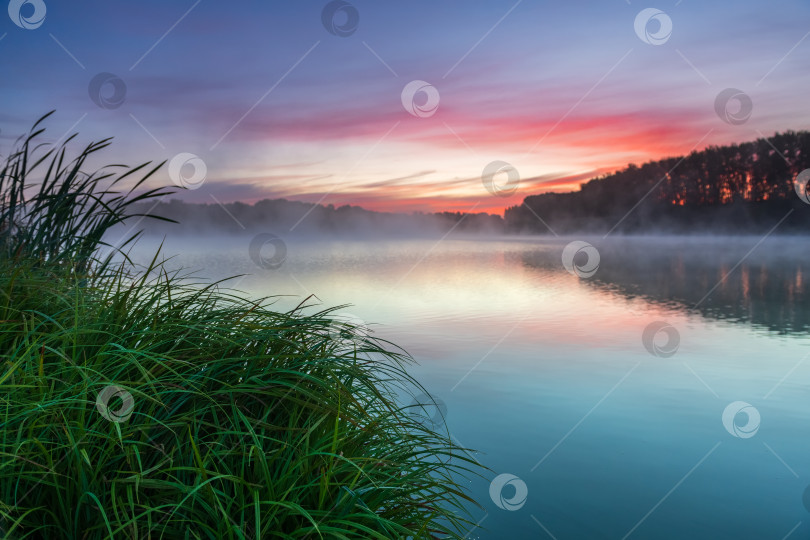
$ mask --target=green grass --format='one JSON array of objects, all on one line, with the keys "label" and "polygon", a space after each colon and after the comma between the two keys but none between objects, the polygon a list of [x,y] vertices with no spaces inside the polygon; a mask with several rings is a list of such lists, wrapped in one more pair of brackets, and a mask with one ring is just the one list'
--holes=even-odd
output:
[{"label": "green grass", "polygon": [[127,219],[130,204],[164,195],[162,190],[117,193],[119,181],[137,174],[141,183],[161,166],[114,167],[89,175],[81,173],[86,158],[109,144],[109,140],[88,146],[75,159],[68,159],[68,142],[50,150],[35,144],[42,131],[38,123],[0,171],[0,531],[7,538],[461,538],[471,526],[464,508],[471,501],[460,484],[464,477],[479,473],[480,467],[444,433],[432,430],[410,406],[401,406],[403,392],[425,392],[407,373],[409,355],[346,324],[341,335],[356,338],[352,347],[336,336],[333,312],[303,305],[286,314],[271,310],[271,299],[253,300],[215,284],[203,286],[166,271],[156,259],[145,272],[134,273],[129,264],[97,259],[105,231]]}]

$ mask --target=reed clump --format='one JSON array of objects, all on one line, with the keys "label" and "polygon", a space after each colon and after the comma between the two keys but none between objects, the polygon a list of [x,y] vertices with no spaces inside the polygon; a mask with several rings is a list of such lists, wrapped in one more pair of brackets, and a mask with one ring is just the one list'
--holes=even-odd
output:
[{"label": "reed clump", "polygon": [[[403,391],[425,392],[407,373],[408,355],[395,347],[346,324],[336,333],[333,312],[303,305],[290,312],[273,311],[270,299],[254,300],[216,284],[199,284],[168,270],[155,258],[146,270],[136,272],[121,249],[99,256],[110,227],[140,216],[130,213],[131,205],[165,195],[167,190],[142,188],[161,166],[148,163],[137,167],[111,166],[89,174],[83,172],[89,157],[110,145],[109,139],[89,145],[70,158],[73,136],[58,147],[39,146],[41,119],[0,168],[0,537],[6,538],[194,538],[198,539],[317,538],[459,538],[471,527],[464,509],[471,501],[459,481],[479,468],[466,453],[402,402]],[[138,233],[126,238],[118,248],[136,241]]]}]

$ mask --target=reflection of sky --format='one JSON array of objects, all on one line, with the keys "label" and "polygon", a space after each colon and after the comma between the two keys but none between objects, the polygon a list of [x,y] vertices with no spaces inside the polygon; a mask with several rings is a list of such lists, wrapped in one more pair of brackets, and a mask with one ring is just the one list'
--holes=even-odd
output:
[{"label": "reflection of sky", "polygon": [[[625,164],[685,153],[697,147],[752,139],[772,132],[808,128],[808,110],[803,105],[809,76],[806,34],[810,5],[797,1],[716,3],[672,2],[659,6],[673,21],[672,37],[662,46],[647,45],[636,36],[632,22],[643,6],[619,1],[579,3],[489,2],[484,7],[461,1],[389,3],[354,1],[361,19],[356,33],[343,38],[329,34],[320,21],[324,2],[160,2],[149,0],[130,5],[91,1],[76,6],[48,1],[46,21],[36,30],[22,30],[4,16],[0,24],[0,61],[4,82],[0,90],[0,154],[37,116],[54,107],[59,113],[50,125],[54,139],[72,127],[88,137],[117,136],[117,161],[163,160],[183,151],[197,154],[208,164],[208,181],[189,200],[253,200],[278,196],[313,201],[360,204],[377,209],[456,209],[499,210],[534,192],[574,189],[581,180]],[[511,162],[522,175],[521,189],[510,199],[490,198],[479,180],[484,165],[496,159]],[[714,112],[715,95],[730,86],[749,93],[755,106],[750,121],[737,127],[723,123]],[[440,106],[434,116],[417,119],[404,110],[399,93],[414,79],[429,81],[440,93]],[[121,107],[108,111],[95,106],[88,96],[88,82],[99,72],[113,72],[127,83],[127,98]]]}]

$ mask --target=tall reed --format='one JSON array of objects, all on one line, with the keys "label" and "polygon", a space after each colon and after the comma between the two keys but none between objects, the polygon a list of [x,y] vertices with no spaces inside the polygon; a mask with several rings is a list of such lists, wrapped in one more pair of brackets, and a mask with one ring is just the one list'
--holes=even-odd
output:
[{"label": "tall reed", "polygon": [[249,299],[218,284],[201,285],[169,271],[155,259],[146,271],[135,273],[127,262],[97,255],[110,228],[131,218],[130,204],[166,195],[167,190],[143,187],[161,165],[111,166],[89,174],[82,171],[89,157],[111,144],[109,139],[86,146],[75,158],[68,157],[72,137],[56,148],[39,145],[45,117],[21,140],[0,171],[0,534],[10,538],[245,538],[461,538],[470,526],[465,509],[472,501],[460,484],[464,475],[478,474],[480,467],[442,431],[432,429],[402,394],[425,392],[407,373],[408,354],[347,324],[335,333],[334,309],[319,310],[304,304],[289,312],[273,311],[269,299]]}]

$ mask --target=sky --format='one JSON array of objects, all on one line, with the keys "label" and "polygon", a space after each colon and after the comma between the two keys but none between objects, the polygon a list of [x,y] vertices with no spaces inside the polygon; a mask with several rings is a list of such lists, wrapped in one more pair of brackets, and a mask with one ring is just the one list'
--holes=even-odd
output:
[{"label": "sky", "polygon": [[338,205],[351,204],[382,211],[464,211],[500,213],[529,195],[551,191],[571,191],[590,178],[637,163],[684,154],[713,145],[752,140],[778,131],[810,129],[810,4],[805,0],[665,1],[611,0],[566,2],[421,0],[251,1],[178,0],[102,1],[10,0],[7,17],[0,9],[0,151],[3,156],[41,114],[57,109],[46,125],[52,143],[75,131],[83,142],[115,136],[104,162],[136,164],[146,161],[169,161],[150,184],[187,186],[178,198],[192,202],[226,202],[281,198]]}]

